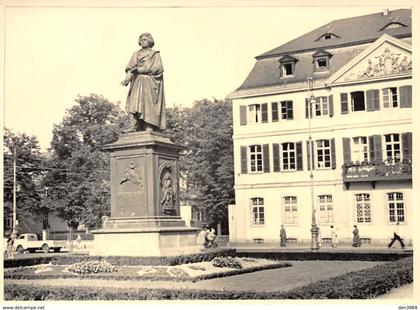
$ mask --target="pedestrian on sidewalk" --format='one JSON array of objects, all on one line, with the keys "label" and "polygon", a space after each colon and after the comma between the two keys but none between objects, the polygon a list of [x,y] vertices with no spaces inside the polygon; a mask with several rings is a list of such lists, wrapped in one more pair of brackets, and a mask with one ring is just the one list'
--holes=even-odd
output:
[{"label": "pedestrian on sidewalk", "polygon": [[7,257],[9,258],[13,258],[14,256],[14,250],[15,252],[14,245],[14,239],[12,235],[10,236],[9,237],[7,241]]},{"label": "pedestrian on sidewalk", "polygon": [[319,248],[321,248],[322,244],[321,230],[320,230],[319,226],[316,226],[317,230],[317,240]]},{"label": "pedestrian on sidewalk", "polygon": [[338,244],[338,233],[336,227],[335,229],[333,225],[330,226],[331,230],[331,246],[334,248],[336,248]]},{"label": "pedestrian on sidewalk", "polygon": [[207,239],[207,233],[205,227],[203,227],[199,233],[198,236],[197,242],[200,246],[202,249],[206,248],[207,242],[206,237]]},{"label": "pedestrian on sidewalk", "polygon": [[352,246],[355,247],[359,247],[361,246],[361,242],[359,234],[359,229],[358,231],[357,225],[354,225],[353,236],[353,241]]},{"label": "pedestrian on sidewalk", "polygon": [[282,247],[286,247],[287,239],[286,231],[283,224],[282,226],[281,224],[280,237],[280,246]]},{"label": "pedestrian on sidewalk", "polygon": [[390,243],[389,242],[388,248],[391,248],[395,241],[399,241],[401,248],[404,249],[405,247],[405,245],[401,237],[399,236],[398,231],[399,226],[399,222],[396,223],[396,228],[394,232],[394,236]]},{"label": "pedestrian on sidewalk", "polygon": [[217,247],[217,245],[215,241],[216,235],[215,229],[213,228],[211,228],[211,229],[207,236],[208,244],[207,243],[207,248],[216,247]]}]

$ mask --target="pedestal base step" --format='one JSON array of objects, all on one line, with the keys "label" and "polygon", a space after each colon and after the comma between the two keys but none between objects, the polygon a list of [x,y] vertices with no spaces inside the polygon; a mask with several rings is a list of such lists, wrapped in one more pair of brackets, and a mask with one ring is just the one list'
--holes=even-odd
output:
[{"label": "pedestal base step", "polygon": [[93,248],[89,255],[110,256],[168,256],[199,253],[201,248],[197,241],[197,234],[198,228],[184,227],[153,227],[149,228],[104,229],[93,231],[94,237]]}]

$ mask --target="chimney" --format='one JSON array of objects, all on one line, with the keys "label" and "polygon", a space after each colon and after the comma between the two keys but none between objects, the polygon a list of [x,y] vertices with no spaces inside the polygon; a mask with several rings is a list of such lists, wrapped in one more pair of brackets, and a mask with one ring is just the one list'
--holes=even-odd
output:
[{"label": "chimney", "polygon": [[389,14],[389,9],[387,8],[383,10],[383,16],[388,16]]}]

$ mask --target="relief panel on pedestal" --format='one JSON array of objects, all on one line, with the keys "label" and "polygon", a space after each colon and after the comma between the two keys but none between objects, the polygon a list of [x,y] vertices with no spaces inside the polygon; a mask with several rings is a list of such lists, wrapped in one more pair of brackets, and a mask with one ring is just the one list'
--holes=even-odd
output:
[{"label": "relief panel on pedestal", "polygon": [[112,216],[121,217],[135,217],[147,215],[147,207],[145,203],[145,193],[144,182],[145,178],[144,171],[144,158],[126,158],[118,160],[117,164],[116,205],[116,213]]}]

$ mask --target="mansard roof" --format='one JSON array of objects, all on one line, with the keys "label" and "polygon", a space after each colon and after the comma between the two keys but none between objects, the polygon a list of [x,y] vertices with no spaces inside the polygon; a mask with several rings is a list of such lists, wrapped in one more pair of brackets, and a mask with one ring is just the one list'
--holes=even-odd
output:
[{"label": "mansard roof", "polygon": [[[378,13],[362,16],[338,20],[331,22],[268,52],[256,57],[257,61],[248,76],[240,87],[235,91],[257,88],[287,85],[306,81],[309,76],[315,80],[328,78],[360,53],[367,48],[367,44],[375,41],[385,33],[397,38],[411,38],[411,9],[402,9],[389,12],[387,16],[382,13]],[[314,74],[313,57],[319,50],[332,55],[328,72],[320,74]],[[288,77],[287,80],[280,78],[279,60],[284,56],[293,57],[297,60],[293,77]],[[393,22],[398,22],[407,26],[387,30],[386,26]],[[330,32],[338,37],[327,40],[317,40],[323,35]]]},{"label": "mansard roof", "polygon": [[[374,41],[385,33],[398,38],[410,36],[412,32],[411,25],[411,9],[399,9],[401,10],[389,11],[388,15],[384,15],[382,12],[368,15],[336,20],[329,23],[284,44],[265,53],[255,58],[262,58],[285,54],[291,54],[306,50],[323,49],[339,46],[354,44],[361,42],[365,43]],[[393,29],[386,29],[386,26],[394,22],[407,26]],[[319,40],[320,37],[328,33],[338,36],[329,40]]]}]

